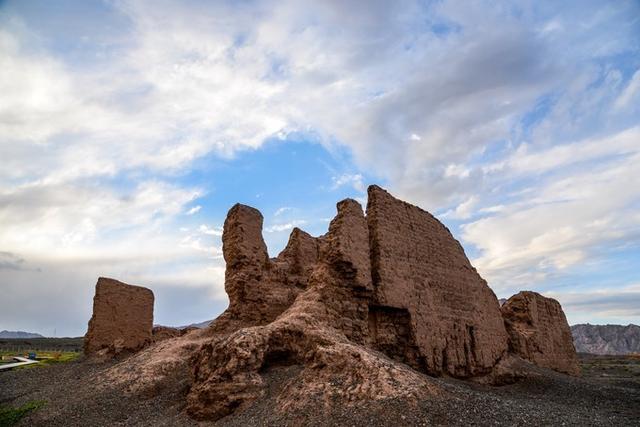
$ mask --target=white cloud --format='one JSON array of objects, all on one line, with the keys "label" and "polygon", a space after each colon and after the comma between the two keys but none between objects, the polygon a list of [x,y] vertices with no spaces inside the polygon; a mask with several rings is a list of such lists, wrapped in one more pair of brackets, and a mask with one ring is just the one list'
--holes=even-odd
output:
[{"label": "white cloud", "polygon": [[[513,175],[530,174],[540,174],[563,167],[568,167],[583,162],[603,160],[608,156],[622,156],[640,152],[639,140],[640,142],[640,127],[633,127],[617,133],[598,138],[590,139],[548,147],[538,150],[528,145],[521,145],[510,158],[501,163],[501,167],[507,167]],[[489,168],[493,170],[500,169],[497,167]]]},{"label": "white cloud", "polygon": [[637,96],[640,91],[640,69],[634,73],[634,74],[627,86],[624,90],[619,96],[616,100],[614,104],[615,108],[620,109],[629,107],[632,101],[636,100]]},{"label": "white cloud", "polygon": [[469,219],[473,214],[478,203],[478,198],[475,196],[471,196],[465,201],[459,204],[454,210],[450,210],[441,215],[446,218],[459,219]]},{"label": "white cloud", "polygon": [[640,316],[640,288],[636,285],[629,285],[621,287],[599,288],[574,292],[552,291],[544,292],[545,296],[557,299],[562,305],[570,324],[583,323],[616,323],[620,324],[637,323]]},{"label": "white cloud", "polygon": [[290,211],[293,209],[290,207],[282,207],[280,208],[279,208],[275,211],[274,216],[279,216],[288,211]]},{"label": "white cloud", "polygon": [[222,256],[222,249],[218,246],[213,245],[209,246],[204,246],[201,238],[193,235],[186,235],[180,242],[180,247],[185,248],[191,249],[199,252],[203,252],[208,254],[214,259],[220,259]]},{"label": "white cloud", "polygon": [[332,189],[335,190],[346,185],[350,186],[354,189],[359,192],[365,192],[366,188],[361,174],[343,174],[336,177],[332,177],[333,182]]},{"label": "white cloud", "polygon": [[[3,53],[10,71],[11,96],[5,97],[0,122],[7,125],[6,137],[24,139],[37,128],[39,141],[62,134],[78,135],[53,150],[45,165],[31,162],[32,174],[44,179],[71,179],[95,175],[113,175],[124,169],[145,167],[164,172],[184,169],[195,159],[211,152],[225,155],[260,146],[267,137],[295,130],[314,130],[327,145],[335,141],[352,147],[359,165],[375,171],[396,193],[431,208],[460,202],[482,189],[485,177],[467,162],[478,155],[497,141],[514,138],[513,129],[541,96],[556,91],[561,94],[550,119],[537,125],[539,139],[554,137],[548,133],[560,123],[573,123],[568,116],[593,107],[596,100],[614,99],[617,92],[589,90],[600,76],[589,63],[590,58],[622,51],[635,32],[615,18],[630,16],[623,6],[600,14],[592,13],[597,3],[579,7],[569,4],[562,8],[502,7],[483,3],[462,7],[451,1],[425,6],[413,1],[390,5],[281,3],[275,8],[258,2],[248,9],[218,2],[205,6],[126,1],[113,4],[130,20],[132,29],[119,57],[111,58],[98,73],[71,69],[52,55],[26,53],[16,36],[5,30]],[[39,151],[38,146],[4,148],[14,167],[7,166],[3,174],[25,175],[24,165]],[[452,29],[444,36],[431,31],[431,25],[445,21]],[[351,183],[360,191],[363,187],[353,174]],[[25,99],[42,99],[35,104],[23,104]],[[598,35],[603,33],[610,35],[606,45]],[[634,79],[626,88],[632,92]]]},{"label": "white cloud", "polygon": [[482,213],[495,213],[503,211],[505,208],[505,206],[503,205],[494,205],[496,206],[491,206],[484,208],[479,209],[479,212]]},{"label": "white cloud", "polygon": [[[632,141],[638,141],[638,129],[631,129],[606,138],[574,145],[586,147],[584,151],[577,151],[575,156],[564,155],[563,147],[552,147],[528,156],[537,158],[535,162],[520,162],[524,157],[518,152],[514,154],[515,162],[528,167],[514,169],[514,174],[530,171],[537,173],[553,168],[561,170],[547,179],[535,181],[535,194],[523,193],[509,204],[493,211],[494,215],[476,220],[463,226],[463,240],[476,246],[480,251],[480,256],[473,261],[482,274],[497,288],[525,286],[545,278],[549,274],[564,270],[597,256],[597,247],[632,241],[640,236],[640,218],[633,214],[635,205],[640,199],[640,169],[636,166],[640,160],[640,146],[635,147],[636,152],[632,152]],[[591,158],[595,151],[599,156],[608,155],[608,160],[576,171],[569,167],[573,162]]]},{"label": "white cloud", "polygon": [[446,168],[444,172],[444,177],[447,178],[451,177],[455,177],[463,179],[468,178],[471,172],[469,168],[464,165],[460,164],[449,164]]},{"label": "white cloud", "polygon": [[67,114],[74,115],[83,114],[80,110],[82,101],[74,96],[72,87],[73,82],[61,63],[47,56],[29,55],[22,53],[19,38],[5,30],[0,30],[0,67],[3,71],[0,77],[0,91],[3,95],[0,101],[0,140],[15,139],[17,135],[21,139],[42,142],[55,133],[62,127],[74,128]]},{"label": "white cloud", "polygon": [[[477,266],[498,287],[535,282],[593,258],[593,248],[635,236],[640,217],[633,209],[638,200],[638,148],[637,107],[639,71],[628,79],[618,58],[636,55],[638,5],[632,3],[511,3],[479,2],[462,6],[457,2],[302,3],[294,2],[237,4],[219,2],[202,4],[147,1],[122,1],[108,3],[128,19],[117,41],[117,54],[105,55],[103,45],[90,46],[95,61],[84,67],[51,46],[48,39],[57,35],[37,35],[41,27],[27,28],[11,18],[0,32],[0,246],[25,261],[21,268],[67,262],[98,266],[105,260],[123,262],[115,271],[127,277],[158,280],[176,270],[174,280],[201,284],[207,276],[202,266],[215,256],[220,229],[204,225],[186,236],[176,218],[197,213],[200,205],[192,206],[203,190],[171,182],[205,155],[230,156],[260,147],[271,136],[282,137],[297,131],[314,133],[328,149],[337,143],[351,148],[355,163],[345,170],[362,170],[385,181],[395,194],[432,211],[447,210],[451,218],[473,221],[464,228],[463,238],[478,248]],[[362,193],[366,188],[362,174],[335,175],[332,187],[350,186]],[[295,221],[267,226],[266,232],[284,231],[304,222]],[[202,264],[190,269],[188,258],[194,256]],[[111,181],[127,181],[124,189]]]},{"label": "white cloud", "polygon": [[222,236],[223,232],[223,228],[218,226],[214,227],[210,227],[204,224],[203,224],[199,226],[198,231],[202,233],[207,235],[218,236],[218,237]]},{"label": "white cloud", "polygon": [[192,215],[200,211],[202,207],[203,206],[197,205],[188,210],[185,214],[188,215]]},{"label": "white cloud", "polygon": [[107,188],[86,184],[42,185],[38,184],[21,186],[13,189],[0,191],[0,216],[3,226],[0,230],[0,241],[2,245],[27,256],[33,255],[58,257],[65,256],[83,256],[89,246],[106,247],[106,241],[114,239],[116,235],[134,235],[142,230],[152,233],[183,210],[183,206],[196,199],[201,193],[199,189],[180,188],[161,181],[144,181],[132,190],[120,193]]},{"label": "white cloud", "polygon": [[263,230],[267,233],[273,233],[285,231],[293,229],[294,227],[298,227],[303,225],[308,222],[304,220],[295,220],[290,222],[281,224],[275,224],[267,227]]}]

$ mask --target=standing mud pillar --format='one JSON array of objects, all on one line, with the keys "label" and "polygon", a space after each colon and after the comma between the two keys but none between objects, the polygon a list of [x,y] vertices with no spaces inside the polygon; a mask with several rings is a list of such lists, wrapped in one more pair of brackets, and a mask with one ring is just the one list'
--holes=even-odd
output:
[{"label": "standing mud pillar", "polygon": [[152,341],[154,296],[152,291],[143,287],[130,285],[108,278],[98,278],[93,304],[93,314],[89,322],[84,344],[84,352],[88,355],[113,356],[123,352],[131,352],[139,350]]}]

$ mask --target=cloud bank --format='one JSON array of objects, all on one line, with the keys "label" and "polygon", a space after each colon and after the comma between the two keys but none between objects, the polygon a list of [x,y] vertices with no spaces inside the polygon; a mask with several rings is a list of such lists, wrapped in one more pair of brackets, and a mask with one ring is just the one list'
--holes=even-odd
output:
[{"label": "cloud bank", "polygon": [[[91,2],[82,10],[61,2],[55,10],[8,1],[0,7],[0,221],[0,279],[24,300],[37,292],[38,270],[46,269],[51,285],[88,295],[87,286],[106,270],[123,279],[174,289],[189,286],[223,305],[219,223],[211,223],[206,197],[209,189],[186,177],[204,158],[238,158],[261,149],[268,140],[303,139],[321,144],[329,152],[345,146],[353,155],[353,165],[329,182],[312,183],[330,192],[347,189],[360,198],[369,175],[398,195],[440,215],[463,241],[476,266],[501,296],[523,287],[549,292],[572,287],[588,293],[603,283],[585,281],[580,267],[598,277],[616,259],[637,260],[640,253],[640,167],[640,57],[637,42],[639,5],[635,2],[474,2],[278,2],[178,2],[164,1]],[[282,218],[287,210],[299,214],[313,205],[286,207],[266,219],[268,234],[274,235],[313,218]],[[626,268],[605,285],[614,290],[637,282],[639,277]],[[17,314],[6,311],[0,320],[7,323]],[[79,264],[84,274],[67,276]],[[215,183],[222,192],[226,182]]]}]

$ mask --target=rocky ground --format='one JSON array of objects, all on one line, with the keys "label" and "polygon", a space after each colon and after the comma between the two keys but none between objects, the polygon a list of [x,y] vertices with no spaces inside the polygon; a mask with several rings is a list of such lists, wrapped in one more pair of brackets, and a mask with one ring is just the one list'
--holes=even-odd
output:
[{"label": "rocky ground", "polygon": [[33,401],[46,401],[45,405],[24,418],[19,425],[76,426],[138,425],[181,426],[211,425],[220,426],[271,426],[276,425],[355,426],[496,425],[637,426],[640,419],[640,377],[636,374],[640,368],[640,360],[632,357],[600,358],[582,356],[580,360],[584,374],[582,378],[575,378],[543,369],[534,368],[534,377],[509,386],[491,387],[445,378],[432,378],[433,382],[446,392],[422,401],[412,402],[394,400],[372,401],[361,407],[346,406],[337,401],[325,403],[311,400],[309,406],[293,413],[278,413],[276,398],[278,391],[289,381],[295,381],[300,369],[297,365],[275,367],[264,374],[269,385],[265,396],[246,409],[213,423],[197,423],[184,414],[186,387],[171,388],[159,396],[130,398],[120,388],[104,390],[95,380],[99,373],[110,367],[113,362],[98,364],[82,360],[60,365],[0,373],[0,405],[18,406]]}]

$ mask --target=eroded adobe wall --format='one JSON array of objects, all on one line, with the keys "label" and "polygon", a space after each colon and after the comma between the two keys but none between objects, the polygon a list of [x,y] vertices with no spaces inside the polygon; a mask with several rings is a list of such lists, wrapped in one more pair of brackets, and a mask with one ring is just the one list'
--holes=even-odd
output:
[{"label": "eroded adobe wall", "polygon": [[310,266],[314,264],[318,255],[318,241],[300,230],[294,230],[284,251],[278,258],[269,259],[266,246],[262,236],[263,216],[258,210],[248,206],[237,204],[230,209],[225,221],[223,233],[223,254],[226,262],[225,281],[225,289],[229,297],[229,307],[219,321],[214,321],[211,327],[215,329],[226,330],[244,326],[261,325],[271,322],[292,304],[299,292],[305,288],[310,274]]},{"label": "eroded adobe wall", "polygon": [[[379,312],[384,313],[384,307],[407,311],[410,318],[410,337],[408,347],[418,350],[418,364],[431,374],[447,374],[460,377],[474,376],[489,372],[507,349],[507,336],[496,296],[470,264],[461,246],[445,226],[429,213],[417,207],[396,199],[380,187],[372,186],[368,192],[367,219],[370,233],[372,274],[375,291],[374,304]],[[409,360],[416,355],[408,355]]]},{"label": "eroded adobe wall", "polygon": [[89,322],[84,344],[84,350],[87,355],[94,355],[98,353],[106,355],[114,355],[128,351],[137,351],[151,342],[152,338],[154,296],[151,290],[143,287],[130,285],[108,278],[99,278],[96,287],[93,305],[93,314]]},{"label": "eroded adobe wall", "polygon": [[537,365],[572,375],[578,375],[580,371],[577,357],[569,325],[559,302],[554,299],[545,297],[537,293],[528,291],[523,291],[508,299],[501,308],[509,338],[510,351]]}]

